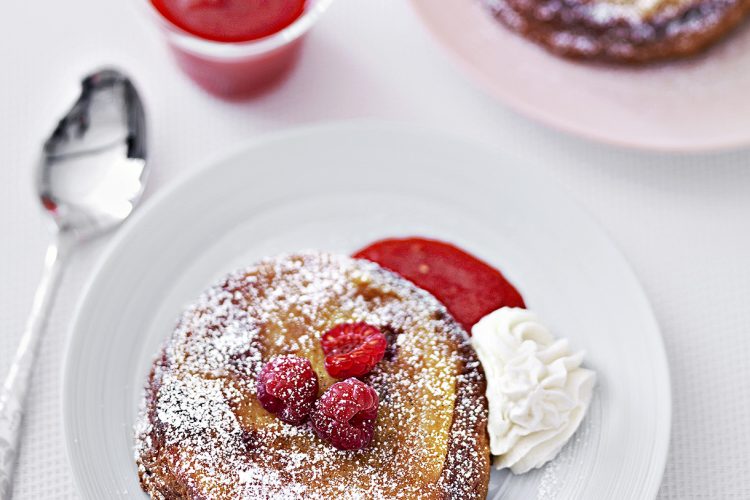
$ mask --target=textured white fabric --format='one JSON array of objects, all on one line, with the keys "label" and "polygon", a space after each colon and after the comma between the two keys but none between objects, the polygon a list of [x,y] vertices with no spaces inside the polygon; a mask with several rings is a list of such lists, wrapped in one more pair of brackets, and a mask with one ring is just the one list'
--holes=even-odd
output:
[{"label": "textured white fabric", "polygon": [[[645,286],[662,327],[671,366],[674,412],[671,452],[659,498],[666,499],[703,498],[750,499],[746,455],[750,447],[750,364],[750,308],[745,304],[750,293],[750,157],[744,152],[695,157],[666,156],[618,150],[581,141],[543,128],[507,110],[475,88],[449,61],[403,0],[338,0],[311,36],[298,69],[283,86],[251,103],[223,103],[201,92],[178,72],[152,26],[135,5],[139,0],[70,0],[63,2],[5,2],[0,20],[0,261],[0,373],[4,374],[22,329],[41,268],[47,238],[46,225],[33,197],[30,174],[39,143],[77,91],[78,77],[99,64],[114,63],[135,76],[147,102],[152,131],[151,152],[153,171],[148,196],[214,156],[262,133],[330,119],[374,117],[432,126],[497,145],[529,161],[529,167],[563,184],[593,212],[627,256]],[[30,398],[15,492],[16,499],[73,498],[77,496],[65,455],[60,418],[60,386],[63,350],[74,306],[105,241],[80,249],[70,264],[42,348]]]}]

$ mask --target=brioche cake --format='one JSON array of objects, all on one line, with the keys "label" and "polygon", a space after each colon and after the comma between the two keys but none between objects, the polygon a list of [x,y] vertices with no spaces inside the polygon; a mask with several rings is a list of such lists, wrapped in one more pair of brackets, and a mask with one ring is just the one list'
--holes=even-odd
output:
[{"label": "brioche cake", "polygon": [[[152,368],[136,428],[135,456],[142,488],[153,498],[166,499],[332,499],[381,499],[484,499],[487,493],[490,463],[484,373],[465,331],[432,295],[397,275],[371,262],[316,251],[264,259],[254,266],[231,275],[205,293],[185,311]],[[311,389],[324,396],[341,384],[328,373],[320,337],[343,324],[367,324],[383,333],[386,340],[382,358],[367,374],[346,380],[373,389],[377,412],[370,444],[360,449],[339,449],[320,437],[315,421],[292,425],[263,408],[258,388],[270,361],[295,357],[308,359],[320,385]]]},{"label": "brioche cake", "polygon": [[691,55],[707,47],[721,38],[740,23],[750,11],[750,0],[481,0],[495,16],[507,26],[559,55],[574,58],[612,62],[642,63]]}]

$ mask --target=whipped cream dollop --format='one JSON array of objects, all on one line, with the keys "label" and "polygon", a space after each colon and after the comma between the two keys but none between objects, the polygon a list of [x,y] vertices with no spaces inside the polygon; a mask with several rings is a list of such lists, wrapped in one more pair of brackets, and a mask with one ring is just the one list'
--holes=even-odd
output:
[{"label": "whipped cream dollop", "polygon": [[581,367],[584,351],[572,352],[567,339],[555,339],[546,327],[540,324],[533,312],[525,309],[504,307],[487,315],[472,327],[472,343],[484,368],[487,380],[487,396],[489,407],[488,429],[494,464],[498,469],[509,468],[517,475],[542,466],[557,455],[579,426],[589,406],[596,377],[593,371]]}]

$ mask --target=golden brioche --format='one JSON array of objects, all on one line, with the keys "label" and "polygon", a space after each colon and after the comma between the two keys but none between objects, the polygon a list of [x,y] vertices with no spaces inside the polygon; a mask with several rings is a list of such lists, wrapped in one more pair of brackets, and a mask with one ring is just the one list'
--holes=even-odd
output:
[{"label": "golden brioche", "polygon": [[[154,498],[178,499],[297,498],[313,499],[360,498],[485,499],[489,478],[489,455],[484,375],[466,334],[437,300],[408,281],[368,261],[321,253],[310,252],[263,260],[252,268],[230,275],[223,283],[207,291],[182,317],[150,373],[143,410],[136,428],[136,459],[143,489]],[[255,396],[255,378],[264,362],[278,354],[294,354],[310,359],[320,381],[320,393],[336,381],[326,374],[318,338],[337,323],[365,321],[385,332],[389,344],[384,359],[362,380],[376,389],[381,402],[371,447],[356,451],[340,451],[318,438],[308,426],[287,425],[261,407]]]},{"label": "golden brioche", "polygon": [[565,57],[610,62],[642,63],[692,55],[710,46],[738,25],[750,11],[750,0],[482,0],[496,17],[509,27],[557,54]]}]

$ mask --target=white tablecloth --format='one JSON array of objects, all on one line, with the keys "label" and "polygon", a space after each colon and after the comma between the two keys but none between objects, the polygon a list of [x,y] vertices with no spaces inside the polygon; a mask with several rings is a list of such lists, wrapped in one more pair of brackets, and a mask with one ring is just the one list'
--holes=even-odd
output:
[{"label": "white tablecloth", "polygon": [[[224,103],[200,91],[176,69],[158,35],[135,5],[138,0],[68,0],[64,2],[5,2],[0,20],[0,296],[0,372],[4,374],[23,327],[40,271],[47,238],[46,224],[32,192],[31,171],[41,140],[78,90],[78,77],[99,65],[113,63],[133,74],[147,102],[152,133],[150,148],[153,171],[147,197],[223,151],[266,132],[319,121],[367,117],[428,125],[501,146],[530,162],[529,167],[561,183],[594,213],[634,266],[652,302],[662,329],[671,366],[674,412],[671,450],[659,499],[707,498],[750,499],[747,454],[750,450],[750,309],[745,302],[750,292],[750,158],[746,152],[694,157],[679,157],[637,153],[592,144],[545,129],[512,112],[477,90],[451,63],[422,26],[405,0],[338,0],[312,34],[301,62],[289,80],[274,92],[247,103]],[[14,498],[73,498],[77,496],[65,454],[60,417],[62,356],[74,306],[106,240],[80,249],[71,262],[43,344],[29,402]]]}]

